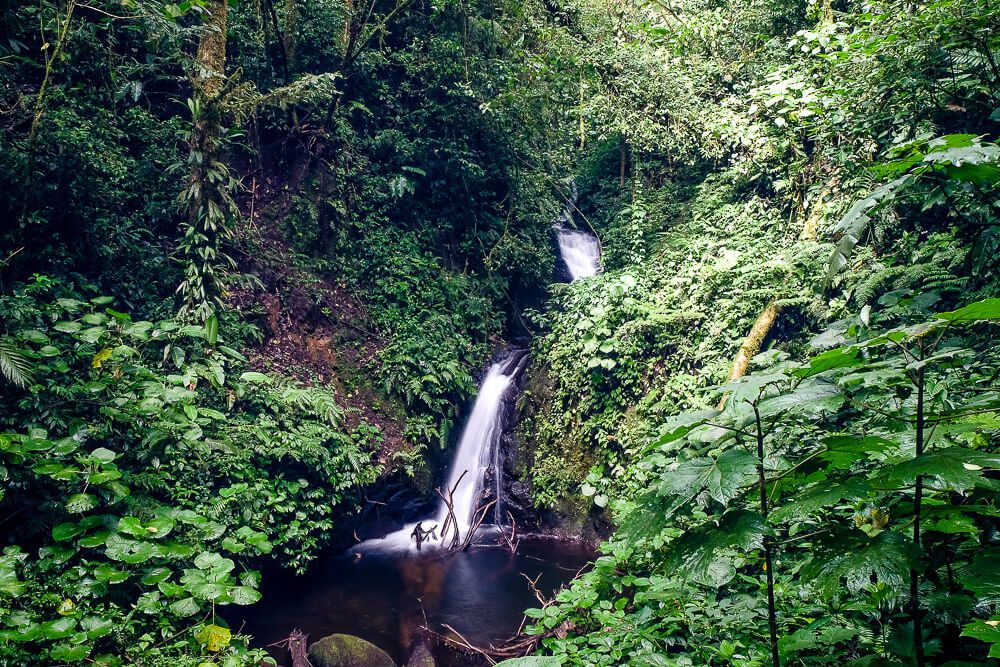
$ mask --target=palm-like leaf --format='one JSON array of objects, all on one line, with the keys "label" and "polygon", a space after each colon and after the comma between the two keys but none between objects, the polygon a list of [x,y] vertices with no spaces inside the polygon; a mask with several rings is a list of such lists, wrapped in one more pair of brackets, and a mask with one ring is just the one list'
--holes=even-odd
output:
[{"label": "palm-like leaf", "polygon": [[0,337],[0,373],[6,381],[19,387],[25,387],[32,381],[32,365],[10,337]]}]

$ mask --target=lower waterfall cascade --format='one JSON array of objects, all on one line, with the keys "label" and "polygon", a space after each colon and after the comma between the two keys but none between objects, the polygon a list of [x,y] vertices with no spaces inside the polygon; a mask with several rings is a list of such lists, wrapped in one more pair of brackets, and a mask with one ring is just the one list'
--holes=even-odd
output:
[{"label": "lower waterfall cascade", "polygon": [[[493,515],[500,523],[502,496],[502,464],[499,443],[503,428],[505,399],[509,397],[517,378],[529,361],[527,351],[518,349],[510,352],[491,366],[482,382],[454,455],[447,480],[441,488],[442,494],[452,492],[454,524],[448,522],[449,508],[441,499],[434,515],[417,522],[409,523],[382,538],[368,540],[354,547],[356,554],[371,551],[403,551],[416,550],[417,546],[412,534],[418,524],[428,524],[423,528],[436,531],[436,539],[427,540],[425,547],[432,549],[448,543],[457,535],[459,541],[465,540],[475,523],[477,510],[481,507],[484,480],[490,468],[494,469],[495,487],[492,492],[497,504]],[[447,523],[447,533],[442,533]]]}]

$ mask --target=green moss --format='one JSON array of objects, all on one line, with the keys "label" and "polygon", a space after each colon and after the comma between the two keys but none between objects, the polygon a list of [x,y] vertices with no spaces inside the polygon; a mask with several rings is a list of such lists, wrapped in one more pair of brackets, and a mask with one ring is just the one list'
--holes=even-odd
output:
[{"label": "green moss", "polygon": [[309,658],[314,667],[396,667],[395,663],[388,654],[370,642],[351,635],[341,634],[334,634],[325,637],[311,645],[308,652]]}]

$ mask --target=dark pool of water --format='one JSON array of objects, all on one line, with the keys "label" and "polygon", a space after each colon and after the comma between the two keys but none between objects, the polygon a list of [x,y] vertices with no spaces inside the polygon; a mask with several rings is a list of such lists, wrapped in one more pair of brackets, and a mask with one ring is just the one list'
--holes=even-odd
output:
[{"label": "dark pool of water", "polygon": [[[387,651],[400,665],[423,624],[445,635],[444,624],[450,625],[477,647],[501,643],[515,635],[522,621],[522,610],[538,604],[525,577],[538,578],[538,587],[547,597],[569,580],[593,557],[593,551],[584,544],[547,537],[522,537],[516,556],[499,546],[477,545],[462,553],[418,558],[376,554],[338,556],[320,564],[303,577],[265,580],[263,601],[251,607],[233,610],[236,628],[242,623],[260,647],[285,639],[293,629],[301,629],[314,640],[333,633],[347,633],[367,639]],[[287,664],[287,653],[277,649],[273,656]],[[454,656],[444,662],[455,664]]]}]

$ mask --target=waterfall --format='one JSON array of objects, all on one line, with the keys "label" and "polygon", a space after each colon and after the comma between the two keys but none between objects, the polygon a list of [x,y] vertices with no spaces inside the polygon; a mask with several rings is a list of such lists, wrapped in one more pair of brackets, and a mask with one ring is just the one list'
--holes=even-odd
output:
[{"label": "waterfall", "polygon": [[[449,470],[447,481],[441,489],[446,495],[454,488],[452,502],[460,540],[464,540],[475,520],[476,511],[480,505],[484,479],[490,467],[494,466],[495,493],[499,506],[501,497],[502,463],[499,443],[504,424],[505,401],[518,375],[527,363],[527,351],[515,350],[490,367],[480,387],[472,410],[466,423]],[[413,522],[383,538],[366,541],[354,548],[355,552],[415,550],[415,541],[411,535],[418,522]],[[425,530],[437,527],[438,538],[448,516],[448,506],[440,500],[436,514],[419,522]],[[436,539],[424,543],[424,549],[434,548],[440,543]],[[450,528],[445,544],[450,544],[454,531]],[[500,516],[498,511],[493,515]]]},{"label": "waterfall", "polygon": [[600,247],[598,239],[593,235],[570,227],[573,223],[573,212],[576,206],[577,192],[576,182],[572,182],[570,197],[564,210],[561,214],[558,222],[555,227],[561,257],[569,273],[571,281],[595,275],[600,269]]},{"label": "waterfall", "polygon": [[592,235],[585,232],[558,227],[557,231],[560,254],[569,272],[571,280],[592,276],[600,270],[600,251],[597,239]]},{"label": "waterfall", "polygon": [[[527,358],[525,351],[515,351],[499,362],[492,365],[481,385],[472,411],[462,434],[444,491],[457,487],[453,497],[454,512],[460,532],[464,535],[472,525],[482,492],[482,485],[486,472],[491,465],[496,466],[494,476],[496,483],[494,492],[499,504],[501,498],[500,485],[502,474],[499,442],[503,425],[504,399]],[[446,504],[441,501],[435,520],[439,525],[443,525],[448,513]]]}]

